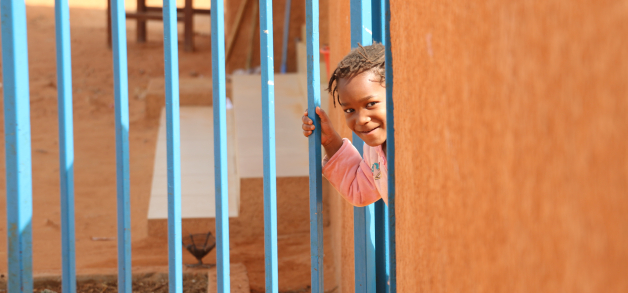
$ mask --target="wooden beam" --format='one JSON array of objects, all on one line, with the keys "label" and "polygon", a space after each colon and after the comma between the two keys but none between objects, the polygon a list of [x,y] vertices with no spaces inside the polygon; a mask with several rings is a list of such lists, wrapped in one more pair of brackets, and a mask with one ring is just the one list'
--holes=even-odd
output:
[{"label": "wooden beam", "polygon": [[[211,13],[211,9],[193,9],[194,14],[205,14],[210,15]],[[151,12],[161,12],[163,8],[159,7],[148,7],[147,5],[146,10],[146,11]],[[177,8],[177,13],[182,13],[184,12],[184,8]]]},{"label": "wooden beam", "polygon": [[[160,13],[143,13],[131,12],[127,12],[126,14],[126,18],[129,19],[136,19],[155,20],[163,20],[163,15]],[[184,20],[184,16],[182,15],[178,15],[177,20],[178,22],[182,22]]]}]

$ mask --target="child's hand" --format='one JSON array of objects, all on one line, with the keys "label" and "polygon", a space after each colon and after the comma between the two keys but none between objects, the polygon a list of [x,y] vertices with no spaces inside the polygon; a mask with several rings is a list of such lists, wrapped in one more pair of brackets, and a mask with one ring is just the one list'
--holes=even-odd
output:
[{"label": "child's hand", "polygon": [[[317,115],[320,117],[321,132],[321,144],[324,145],[328,144],[336,132],[327,115],[320,107],[317,107],[316,110]],[[303,115],[302,120],[303,124],[302,125],[303,133],[305,137],[309,137],[315,129],[313,122],[307,115],[307,109]]]},{"label": "child's hand", "polygon": [[[316,109],[316,114],[320,117],[321,133],[321,144],[325,149],[328,156],[331,158],[342,145],[342,139],[339,135],[335,130],[330,120],[325,111],[318,107]],[[304,136],[308,137],[312,134],[315,129],[313,122],[307,115],[307,109],[302,118],[302,127]]]}]

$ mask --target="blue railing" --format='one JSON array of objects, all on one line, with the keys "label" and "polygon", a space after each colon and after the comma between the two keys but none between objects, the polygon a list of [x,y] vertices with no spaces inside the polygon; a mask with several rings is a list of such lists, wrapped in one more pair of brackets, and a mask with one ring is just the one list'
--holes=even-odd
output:
[{"label": "blue railing", "polygon": [[[8,246],[8,292],[33,292],[32,248],[32,189],[28,66],[25,3],[19,0],[0,0],[1,18],[6,160]],[[394,205],[395,201],[393,87],[389,0],[351,0],[352,46],[368,45],[375,41],[386,43],[387,128],[388,188],[388,207],[381,201],[367,207],[354,209],[356,292],[396,292],[396,266]],[[76,292],[74,219],[73,128],[69,9],[67,0],[55,0],[60,158],[62,257],[62,288],[64,292]],[[118,292],[132,292],[130,212],[129,123],[126,33],[124,0],[111,0],[115,109],[118,231]],[[169,292],[182,292],[181,178],[180,159],[178,51],[176,0],[163,0],[163,7],[168,185],[168,228]],[[224,19],[223,1],[212,0],[212,55],[216,216],[217,292],[230,292],[227,154]],[[260,0],[261,68],[264,163],[264,200],[266,292],[278,292],[277,218],[276,197],[273,30],[272,0]],[[322,193],[320,126],[309,138],[310,190],[311,292],[324,292]],[[319,32],[319,0],[306,0],[308,115],[317,126],[321,123],[314,110],[320,103]],[[354,143],[361,151],[361,140],[354,135]]]}]

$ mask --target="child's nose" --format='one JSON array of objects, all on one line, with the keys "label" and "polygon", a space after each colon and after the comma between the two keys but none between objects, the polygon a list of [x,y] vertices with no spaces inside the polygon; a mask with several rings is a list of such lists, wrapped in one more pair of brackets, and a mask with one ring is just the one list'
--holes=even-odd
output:
[{"label": "child's nose", "polygon": [[366,115],[367,114],[363,112],[359,114],[358,119],[358,123],[361,124],[365,124],[371,121],[371,120],[370,116]]}]

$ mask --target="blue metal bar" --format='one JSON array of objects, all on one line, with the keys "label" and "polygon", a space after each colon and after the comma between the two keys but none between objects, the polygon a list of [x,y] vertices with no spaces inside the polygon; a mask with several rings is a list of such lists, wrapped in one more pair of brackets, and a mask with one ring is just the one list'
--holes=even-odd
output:
[{"label": "blue metal bar", "polygon": [[382,199],[374,203],[375,209],[375,244],[376,284],[376,288],[375,292],[386,292],[386,284],[388,280],[387,272],[386,241],[387,232],[386,227],[386,206]]},{"label": "blue metal bar", "polygon": [[30,119],[30,111],[26,14],[24,1],[2,0],[0,4],[1,17],[2,61],[2,68],[4,87],[4,112],[6,171],[6,179],[8,247],[8,292],[33,292],[32,263],[32,183]]},{"label": "blue metal bar", "polygon": [[374,238],[375,234],[375,205],[373,204],[366,207],[354,207],[354,242],[355,264],[355,284],[356,292],[376,292],[376,279],[375,242]]},{"label": "blue metal bar", "polygon": [[217,242],[216,246],[217,260],[217,292],[221,293],[230,292],[230,266],[229,243],[229,220],[228,197],[228,170],[227,147],[226,110],[225,51],[224,22],[224,9],[223,0],[212,0],[211,4],[212,10],[211,26],[212,42],[212,73],[213,85],[214,129],[215,190],[216,208],[216,230]]},{"label": "blue metal bar", "polygon": [[395,166],[395,140],[394,129],[395,125],[394,116],[393,84],[393,65],[392,46],[390,28],[391,15],[390,6],[390,0],[385,0],[385,37],[386,51],[385,62],[386,66],[387,122],[387,143],[386,151],[388,170],[388,206],[386,211],[387,217],[386,225],[388,230],[387,245],[387,271],[389,278],[387,285],[387,292],[396,293],[397,286],[396,279],[396,250],[395,209],[396,183]]},{"label": "blue metal bar", "polygon": [[131,250],[130,209],[130,182],[129,159],[129,142],[128,138],[129,124],[127,54],[126,39],[126,17],[124,0],[111,0],[112,40],[114,75],[115,115],[117,186],[118,243],[118,292],[132,292]]},{"label": "blue metal bar", "polygon": [[74,175],[73,171],[74,157],[73,124],[72,93],[71,56],[69,13],[69,8],[67,0],[55,0],[55,14],[57,73],[59,136],[60,162],[61,221],[62,243],[62,292],[76,292],[75,243],[74,191]]},{"label": "blue metal bar", "polygon": [[165,98],[166,120],[167,144],[168,212],[168,253],[169,275],[169,293],[181,293],[183,288],[182,273],[181,194],[180,138],[179,91],[178,39],[177,16],[176,0],[163,0],[163,7],[165,75]]},{"label": "blue metal bar", "polygon": [[372,0],[372,37],[373,41],[379,42],[385,45],[385,0]]},{"label": "blue metal bar", "polygon": [[285,14],[283,32],[282,58],[281,63],[281,72],[282,74],[286,73],[287,69],[287,59],[289,36],[290,25],[291,5],[291,0],[287,0],[286,2],[285,9]]},{"label": "blue metal bar", "polygon": [[[387,270],[387,237],[388,233],[386,224],[387,208],[383,200],[381,200],[375,203],[375,229],[376,277],[376,292],[387,292],[387,283],[388,279]],[[373,39],[374,42],[379,42],[385,45],[385,0],[372,0],[372,17]]]},{"label": "blue metal bar", "polygon": [[[366,207],[354,207],[354,239],[355,261],[355,288],[356,292],[376,292],[375,247],[375,205],[370,205]],[[373,40],[372,31],[372,7],[371,0],[351,0],[351,42],[352,48],[356,48],[359,44],[364,46],[371,45]],[[354,132],[353,137],[353,143],[359,151],[361,155],[364,143]]]},{"label": "blue metal bar", "polygon": [[277,222],[276,177],[275,121],[274,82],[273,20],[272,9],[272,0],[260,0],[259,4],[260,12],[260,32],[261,66],[262,108],[263,130],[263,142],[264,182],[264,211],[265,243],[265,287],[267,293],[278,293],[278,268],[277,245]]},{"label": "blue metal bar", "polygon": [[308,117],[313,120],[316,128],[313,134],[309,136],[308,140],[309,148],[309,178],[310,200],[310,235],[311,257],[311,292],[316,293],[322,293],[324,289],[323,259],[324,255],[323,248],[323,225],[322,202],[322,168],[320,119],[315,112],[316,107],[320,107],[320,80],[319,25],[319,4],[318,0],[306,0],[307,77],[308,97]]}]

